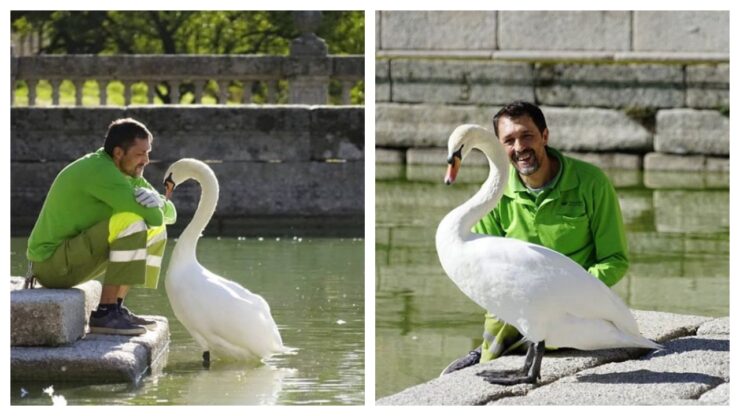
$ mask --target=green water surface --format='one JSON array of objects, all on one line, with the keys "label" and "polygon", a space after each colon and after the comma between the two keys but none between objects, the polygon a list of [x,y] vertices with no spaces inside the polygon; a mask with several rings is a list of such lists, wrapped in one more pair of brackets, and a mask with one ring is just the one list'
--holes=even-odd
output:
[{"label": "green water surface", "polygon": [[[198,256],[201,263],[215,273],[238,282],[266,299],[286,345],[299,348],[298,354],[272,357],[267,365],[255,368],[236,363],[214,362],[209,371],[201,367],[201,350],[174,316],[164,289],[164,272],[157,290],[132,289],[125,304],[137,314],[163,315],[169,319],[171,335],[170,348],[166,366],[161,374],[147,377],[137,386],[123,384],[91,385],[53,383],[55,392],[64,396],[69,404],[137,404],[220,405],[283,404],[336,405],[364,403],[364,255],[362,239],[314,238],[202,238],[199,243]],[[51,383],[12,382],[11,387],[11,404],[51,404],[50,398],[41,391]],[[11,274],[20,276],[25,272],[24,255],[27,239],[13,238],[11,242]],[[169,245],[163,264],[167,264],[173,241]],[[23,397],[22,389],[28,393]]]},{"label": "green water surface", "polygon": [[[481,344],[484,311],[465,296],[444,273],[439,263],[434,244],[436,227],[445,214],[475,193],[488,173],[488,167],[464,166],[455,186],[442,185],[445,166],[419,166],[377,165],[376,173],[376,399],[435,378],[447,364]],[[663,173],[632,171],[607,171],[617,190],[627,231],[631,264],[627,275],[613,288],[631,308],[708,316],[727,316],[729,311],[729,179],[727,174]]]}]

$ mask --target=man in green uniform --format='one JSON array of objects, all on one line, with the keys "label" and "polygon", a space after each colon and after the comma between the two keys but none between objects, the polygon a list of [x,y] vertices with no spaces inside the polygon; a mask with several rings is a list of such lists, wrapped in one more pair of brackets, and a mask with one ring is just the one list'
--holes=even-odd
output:
[{"label": "man in green uniform", "polygon": [[68,288],[103,275],[103,287],[99,306],[90,316],[90,331],[96,333],[127,335],[143,334],[157,323],[135,315],[123,306],[123,301],[131,285],[140,285],[147,288],[156,288],[166,241],[166,225],[175,223],[176,213],[174,205],[157,192],[142,176],[149,159],[153,136],[143,124],[130,118],[116,120],[110,124],[103,147],[71,163],[59,173],[52,184],[28,242],[27,257],[30,261],[31,275],[47,288]]},{"label": "man in green uniform", "polygon": [[[566,255],[608,286],[615,285],[624,275],[628,269],[627,246],[620,207],[615,190],[604,173],[593,165],[565,156],[547,145],[549,133],[543,113],[535,104],[517,101],[504,106],[493,118],[494,132],[504,147],[511,162],[509,180],[499,204],[474,227],[476,233],[514,238],[545,246]],[[524,341],[516,329],[487,313],[482,345],[449,365],[442,373],[446,374],[482,362],[487,362],[520,348]]]}]

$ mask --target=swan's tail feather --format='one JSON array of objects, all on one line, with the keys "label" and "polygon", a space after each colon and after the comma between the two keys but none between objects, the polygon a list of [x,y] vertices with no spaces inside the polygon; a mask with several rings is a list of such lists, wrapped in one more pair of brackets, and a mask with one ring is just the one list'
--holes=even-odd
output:
[{"label": "swan's tail feather", "polygon": [[579,318],[572,315],[560,321],[557,330],[551,331],[546,338],[546,345],[554,347],[569,347],[584,350],[593,350],[613,348],[636,348],[663,349],[663,347],[639,334],[634,334],[622,330],[612,322],[600,319]]}]

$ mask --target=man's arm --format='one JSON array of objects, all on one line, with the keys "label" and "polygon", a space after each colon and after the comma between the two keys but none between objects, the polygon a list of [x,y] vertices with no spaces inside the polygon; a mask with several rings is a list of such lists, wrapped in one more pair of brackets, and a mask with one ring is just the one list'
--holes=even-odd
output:
[{"label": "man's arm", "polygon": [[589,272],[610,287],[617,283],[625,275],[629,265],[627,254],[628,248],[621,211],[616,192],[606,176],[602,172],[603,180],[595,183],[593,194],[593,211],[591,217],[591,230],[595,248],[596,263],[588,268]]},{"label": "man's arm", "polygon": [[92,178],[87,190],[90,195],[111,207],[114,213],[121,212],[131,212],[142,217],[149,226],[158,226],[163,224],[163,211],[159,208],[147,208],[139,204],[136,200],[134,194],[134,186],[121,175],[105,175],[101,174]]},{"label": "man's arm", "polygon": [[145,187],[154,191],[158,193],[161,201],[163,202],[163,206],[160,209],[162,213],[163,217],[163,224],[168,225],[175,223],[177,218],[177,214],[176,209],[172,201],[167,200],[164,195],[160,194],[158,192],[146,179],[142,177],[134,180],[135,186]]}]

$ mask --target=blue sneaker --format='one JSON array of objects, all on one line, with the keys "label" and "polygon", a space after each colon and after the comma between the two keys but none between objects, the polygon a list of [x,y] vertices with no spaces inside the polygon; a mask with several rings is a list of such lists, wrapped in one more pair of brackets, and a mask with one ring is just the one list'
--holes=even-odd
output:
[{"label": "blue sneaker", "polygon": [[91,314],[89,324],[91,333],[115,335],[140,335],[146,333],[147,329],[144,327],[139,325],[133,324],[130,320],[126,319],[122,313],[116,309],[114,309],[102,316],[96,317],[94,313]]}]

